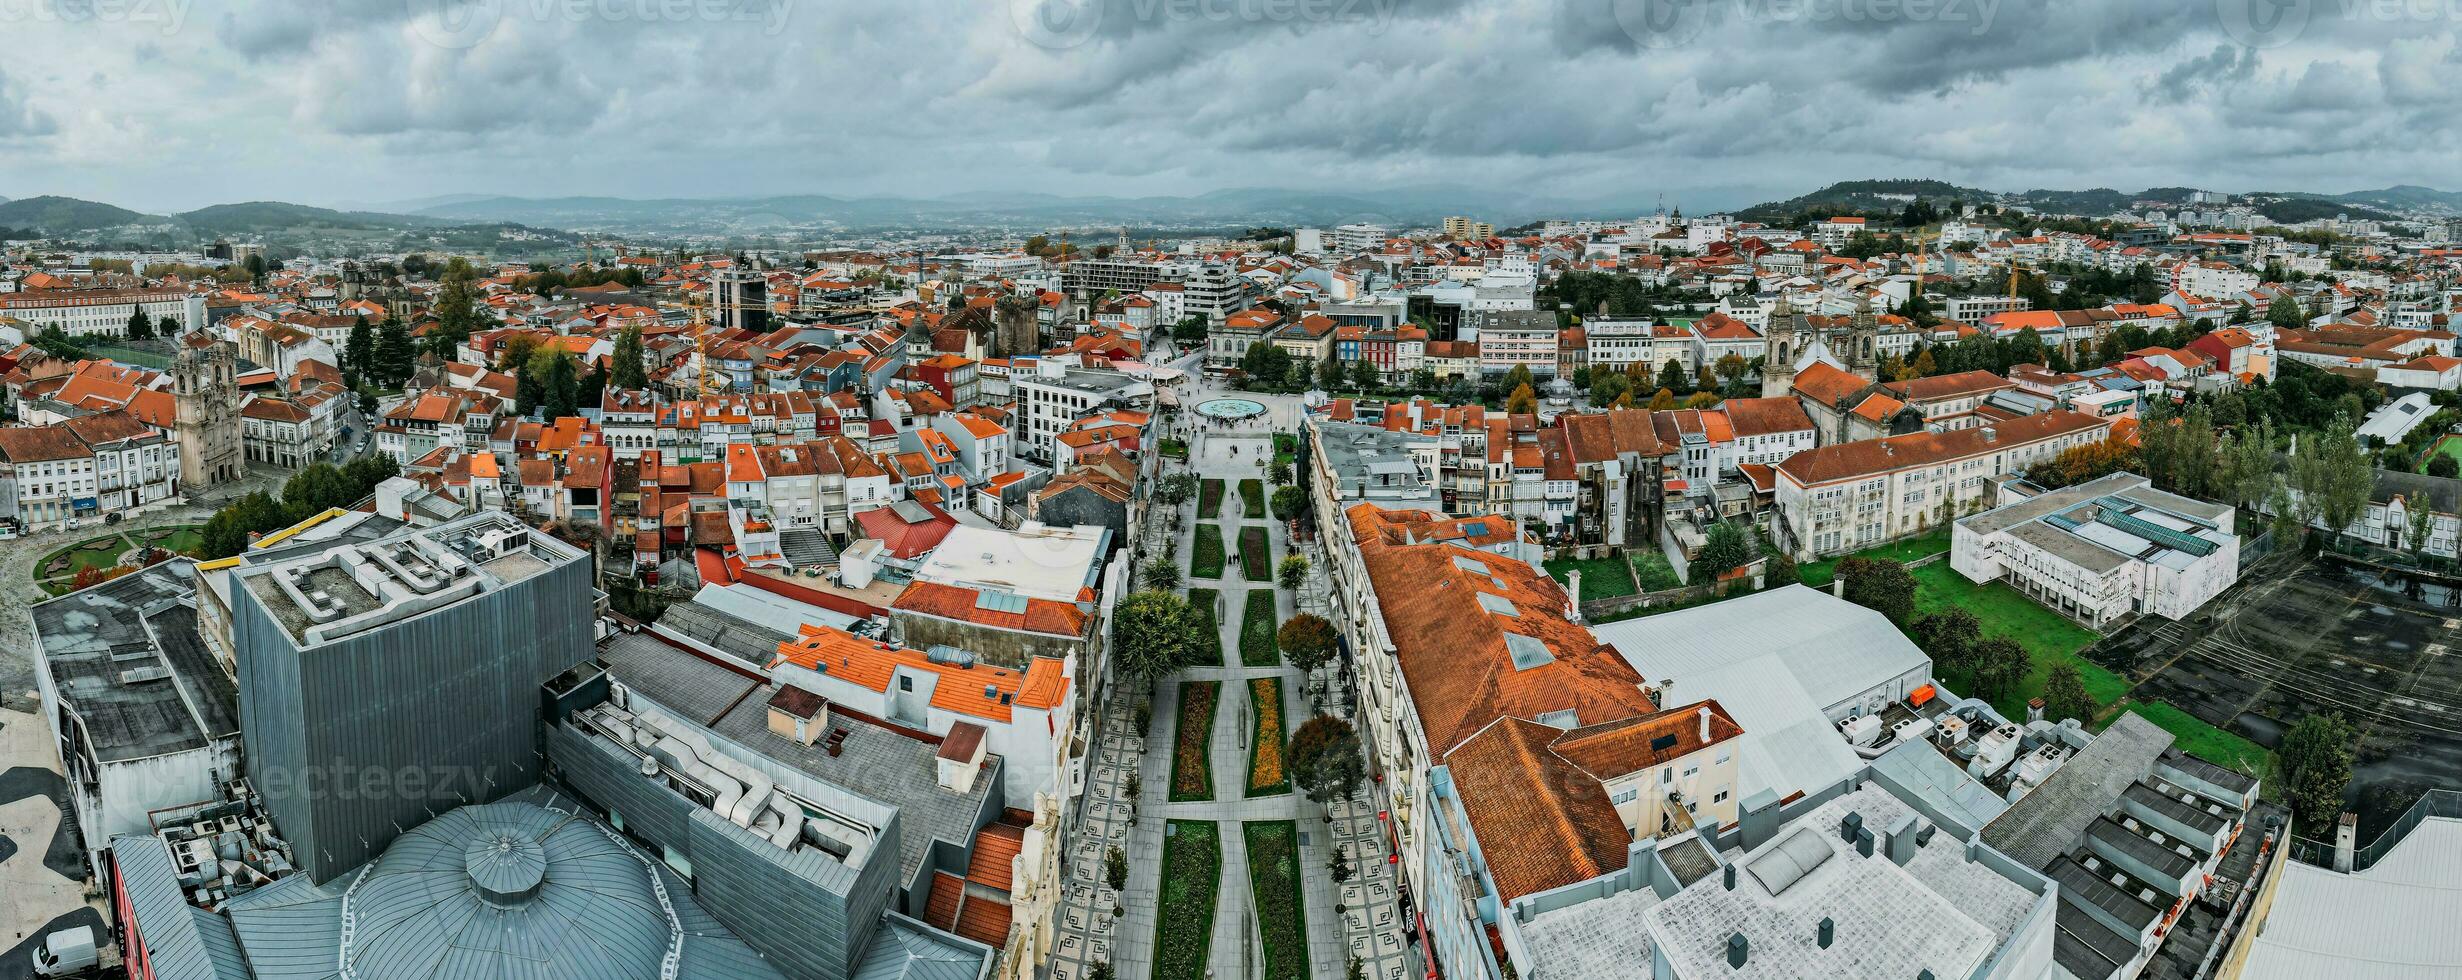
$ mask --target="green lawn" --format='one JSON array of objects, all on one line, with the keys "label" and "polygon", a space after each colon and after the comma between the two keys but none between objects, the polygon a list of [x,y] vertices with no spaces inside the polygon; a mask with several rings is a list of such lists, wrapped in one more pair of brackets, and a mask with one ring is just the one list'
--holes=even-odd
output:
[{"label": "green lawn", "polygon": [[1253,708],[1249,776],[1243,798],[1270,796],[1291,792],[1292,788],[1284,754],[1286,747],[1282,678],[1278,677],[1260,677],[1249,680]]},{"label": "green lawn", "polygon": [[1246,519],[1259,520],[1266,516],[1267,494],[1262,479],[1245,479],[1239,482],[1239,490]]},{"label": "green lawn", "polygon": [[2462,437],[2447,435],[2442,437],[2415,461],[2415,471],[2424,473],[2429,462],[2439,455],[2451,457],[2462,463]]},{"label": "green lawn", "polygon": [[1549,560],[1544,563],[1545,570],[1560,583],[1568,581],[1570,572],[1579,571],[1582,577],[1579,600],[1586,602],[1632,595],[1637,592],[1632,570],[1621,557],[1598,559],[1582,559],[1562,558]]},{"label": "green lawn", "polygon": [[35,576],[39,578],[67,578],[89,568],[105,568],[116,565],[118,556],[132,547],[121,534],[114,533],[80,541],[48,553],[35,567]]},{"label": "green lawn", "polygon": [[1167,438],[1160,440],[1159,452],[1166,458],[1185,460],[1188,455],[1188,447],[1186,443],[1179,440]]},{"label": "green lawn", "polygon": [[1152,976],[1164,980],[1203,980],[1208,976],[1210,943],[1213,932],[1221,861],[1217,825],[1212,821],[1172,820],[1166,822],[1166,836],[1161,872],[1161,897],[1156,932]]},{"label": "green lawn", "polygon": [[1639,590],[1643,592],[1656,592],[1679,588],[1684,584],[1677,576],[1665,554],[1656,550],[1627,554],[1635,574]]},{"label": "green lawn", "polygon": [[1294,821],[1253,821],[1242,824],[1263,956],[1261,976],[1267,980],[1306,980],[1310,977],[1305,910],[1301,884],[1302,876]]},{"label": "green lawn", "polygon": [[1180,684],[1174,745],[1172,779],[1167,798],[1172,802],[1203,802],[1213,799],[1210,751],[1212,722],[1219,699],[1219,683],[1214,681],[1187,681]]},{"label": "green lawn", "polygon": [[[2076,665],[2087,691],[2099,704],[2108,705],[2126,693],[2130,686],[2126,679],[2078,655],[2097,638],[2097,634],[2036,603],[2000,582],[1977,586],[1955,572],[1947,562],[1938,562],[1910,571],[1917,583],[1916,612],[1923,617],[1956,606],[1976,615],[1986,636],[2006,634],[2028,650],[2034,668],[2017,688],[1992,701],[2005,717],[2023,720],[2027,701],[2042,694],[2049,669],[2060,663]],[[1972,680],[1944,667],[1941,678],[1961,693],[1974,691]]]},{"label": "green lawn", "polygon": [[1208,588],[1189,588],[1186,593],[1192,610],[1198,620],[1197,666],[1223,666],[1224,658],[1216,609],[1219,602],[1219,592]]},{"label": "green lawn", "polygon": [[1247,526],[1239,530],[1239,553],[1245,575],[1251,582],[1268,583],[1273,581],[1272,557],[1267,531],[1263,526]]},{"label": "green lawn", "polygon": [[1189,573],[1191,578],[1219,579],[1222,575],[1225,558],[1224,545],[1219,524],[1200,522],[1195,526]]},{"label": "green lawn", "polygon": [[1246,598],[1239,643],[1243,665],[1250,667],[1274,667],[1280,662],[1276,632],[1278,628],[1274,588],[1258,588],[1249,591]]},{"label": "green lawn", "polygon": [[[1933,555],[1946,553],[1952,544],[1950,527],[1944,526],[1920,536],[1866,550],[1846,557],[1886,558],[1906,563]],[[1799,566],[1800,579],[1806,584],[1817,587],[1827,587],[1831,582],[1836,563],[1843,558],[1834,558],[1820,561],[1805,563]]]},{"label": "green lawn", "polygon": [[[2168,703],[2159,701],[2131,701],[2124,712],[2138,714],[2172,734],[2177,748],[2190,755],[2221,766],[2262,777],[2268,772],[2271,754],[2260,746],[2245,738],[2214,726]],[[2104,721],[2105,726],[2118,717],[2121,712],[2115,712]]]},{"label": "green lawn", "polygon": [[177,553],[189,553],[200,547],[202,543],[202,524],[150,529],[135,535],[141,544],[157,547]]},{"label": "green lawn", "polygon": [[1220,479],[1208,478],[1200,482],[1200,505],[1199,516],[1204,519],[1212,519],[1219,516],[1221,506],[1225,490],[1224,482]]}]

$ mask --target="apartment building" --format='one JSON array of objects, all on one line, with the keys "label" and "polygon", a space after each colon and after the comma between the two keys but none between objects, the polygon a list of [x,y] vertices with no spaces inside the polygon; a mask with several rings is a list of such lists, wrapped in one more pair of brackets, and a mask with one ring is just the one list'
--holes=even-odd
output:
[{"label": "apartment building", "polygon": [[1480,357],[1479,370],[1490,378],[1507,373],[1515,366],[1525,367],[1540,380],[1555,377],[1558,364],[1558,329],[1553,311],[1507,310],[1474,310],[1464,314],[1464,330],[1475,332]]},{"label": "apartment building", "polygon": [[[124,338],[132,314],[141,311],[157,323],[157,335],[184,333],[207,325],[204,296],[179,288],[138,288],[90,288],[32,289],[0,293],[0,316],[16,318],[38,330],[55,327],[73,337]],[[158,325],[167,320],[173,325],[167,329]]]},{"label": "apartment building", "polygon": [[2106,437],[2112,420],[2061,409],[1993,424],[1936,432],[1929,431],[1824,446],[1795,455],[1776,466],[1777,545],[1799,561],[1856,551],[1924,532],[1991,503],[1995,478]]}]

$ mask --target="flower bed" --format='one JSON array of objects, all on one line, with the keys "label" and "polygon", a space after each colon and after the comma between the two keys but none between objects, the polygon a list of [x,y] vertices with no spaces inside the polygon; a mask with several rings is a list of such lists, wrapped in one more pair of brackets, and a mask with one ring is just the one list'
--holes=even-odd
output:
[{"label": "flower bed", "polygon": [[1216,518],[1219,514],[1225,491],[1224,482],[1220,479],[1209,478],[1201,481],[1200,490],[1199,517],[1205,519]]},{"label": "flower bed", "polygon": [[1263,952],[1262,976],[1268,980],[1308,980],[1310,975],[1306,923],[1296,828],[1293,821],[1252,821],[1243,825],[1255,911]]},{"label": "flower bed", "polygon": [[1275,603],[1275,591],[1269,587],[1248,591],[1241,627],[1239,643],[1243,665],[1251,667],[1273,667],[1279,664],[1279,651],[1276,631],[1278,627]]},{"label": "flower bed", "polygon": [[1157,922],[1152,976],[1161,980],[1203,980],[1207,975],[1220,873],[1221,855],[1216,823],[1210,821],[1167,820],[1161,875],[1160,914]]},{"label": "flower bed", "polygon": [[1239,550],[1245,576],[1252,582],[1268,583],[1272,581],[1271,552],[1266,529],[1261,526],[1247,526],[1239,531]]},{"label": "flower bed", "polygon": [[1271,796],[1290,792],[1292,788],[1284,763],[1286,734],[1282,713],[1282,685],[1279,676],[1250,679],[1251,698],[1254,709],[1254,723],[1251,742],[1250,771],[1245,797]]},{"label": "flower bed", "polygon": [[1213,799],[1211,778],[1210,745],[1211,724],[1218,698],[1218,681],[1188,681],[1180,686],[1171,786],[1168,798],[1172,802],[1207,801]]},{"label": "flower bed", "polygon": [[1257,479],[1245,479],[1240,482],[1239,487],[1245,518],[1252,520],[1263,519],[1266,515],[1267,493],[1261,480]]},{"label": "flower bed", "polygon": [[1223,666],[1224,656],[1216,610],[1219,603],[1219,594],[1215,589],[1191,588],[1186,591],[1192,613],[1198,622],[1199,635],[1195,646],[1196,652],[1194,666]]},{"label": "flower bed", "polygon": [[1190,578],[1220,578],[1225,564],[1224,545],[1219,525],[1211,523],[1200,523],[1195,526],[1190,561],[1189,572]]}]

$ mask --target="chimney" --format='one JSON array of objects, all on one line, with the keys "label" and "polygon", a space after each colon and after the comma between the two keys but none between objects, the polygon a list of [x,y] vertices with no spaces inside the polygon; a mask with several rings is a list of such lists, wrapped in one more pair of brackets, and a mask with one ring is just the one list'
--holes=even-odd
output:
[{"label": "chimney", "polygon": [[1747,938],[1739,931],[1731,935],[1727,943],[1727,959],[1731,967],[1735,969],[1741,969],[1747,961],[1749,944]]},{"label": "chimney", "polygon": [[1736,883],[1736,866],[1730,863],[1724,865],[1722,878],[1724,890],[1733,891]]},{"label": "chimney", "polygon": [[2028,723],[2044,720],[2045,716],[2045,700],[2041,697],[2030,698],[2027,704],[2027,719]]},{"label": "chimney", "polygon": [[1845,582],[1843,576],[1833,576],[1832,586],[1833,596],[1838,598],[1843,599],[1844,595]]},{"label": "chimney", "polygon": [[1834,919],[1825,916],[1818,924],[1817,942],[1820,948],[1827,949],[1833,944],[1835,930]]},{"label": "chimney", "polygon": [[2343,812],[2337,820],[2334,835],[2334,848],[2333,865],[2335,871],[2348,874],[2353,870],[2356,839],[2357,818],[2354,812]]},{"label": "chimney", "polygon": [[1567,618],[1576,623],[1581,622],[1580,603],[1581,572],[1578,568],[1568,571],[1566,591],[1568,595],[1567,604]]},{"label": "chimney", "polygon": [[1997,441],[1996,429],[1991,426],[1986,426],[1982,428],[1982,435],[1985,442],[1989,443],[1993,443]]},{"label": "chimney", "polygon": [[1843,817],[1840,822],[1840,834],[1843,841],[1851,842],[1856,838],[1858,831],[1862,829],[1863,819],[1861,813],[1851,812]]},{"label": "chimney", "polygon": [[1698,710],[1699,724],[1699,738],[1705,745],[1710,741],[1712,712],[1706,704]]},{"label": "chimney", "polygon": [[1874,854],[1875,846],[1875,838],[1870,828],[1858,828],[1855,837],[1855,845],[1859,856],[1870,857]]}]

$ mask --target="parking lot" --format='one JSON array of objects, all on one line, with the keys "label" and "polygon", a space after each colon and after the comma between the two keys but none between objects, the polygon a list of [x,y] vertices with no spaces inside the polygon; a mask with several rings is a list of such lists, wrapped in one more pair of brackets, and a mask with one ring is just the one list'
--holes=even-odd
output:
[{"label": "parking lot", "polygon": [[2361,818],[2361,841],[2369,840],[2425,790],[2462,774],[2462,608],[2453,593],[2435,588],[2416,598],[2380,584],[2375,574],[2335,569],[2319,561],[2281,555],[2252,570],[2239,587],[2219,598],[2191,621],[2134,627],[2097,650],[2094,658],[2138,682],[2135,698],[2162,700],[2271,749],[2287,727],[2313,712],[2339,712],[2361,732],[2353,779],[2347,799]]}]

